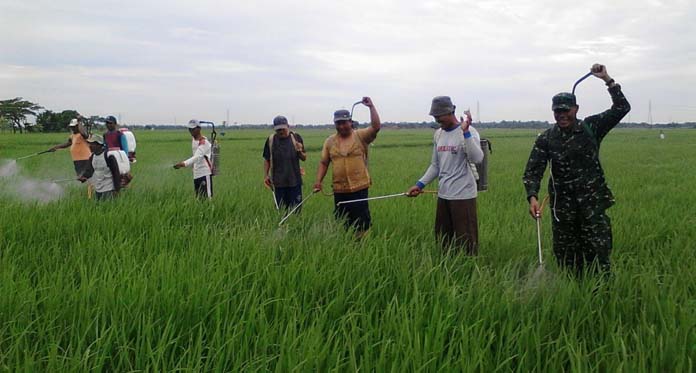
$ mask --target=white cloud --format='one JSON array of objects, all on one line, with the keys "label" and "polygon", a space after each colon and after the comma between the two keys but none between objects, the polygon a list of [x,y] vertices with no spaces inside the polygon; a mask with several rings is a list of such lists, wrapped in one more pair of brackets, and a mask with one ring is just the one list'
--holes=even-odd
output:
[{"label": "white cloud", "polygon": [[[237,122],[267,123],[278,112],[292,113],[302,122],[326,123],[331,112],[366,94],[373,96],[384,120],[426,120],[430,97],[445,93],[457,98],[460,107],[473,107],[480,101],[484,120],[549,119],[548,98],[558,91],[565,90],[595,62],[604,62],[634,103],[633,119],[647,117],[647,100],[657,103],[652,113],[655,120],[695,120],[693,111],[679,109],[693,104],[696,79],[696,27],[692,25],[696,10],[689,0],[659,1],[588,1],[579,6],[548,0],[510,1],[438,0],[357,0],[349,2],[303,1],[120,1],[39,0],[0,3],[0,32],[8,37],[0,39],[0,97],[24,96],[52,109],[76,108],[87,113],[122,112],[125,119],[143,122],[171,122],[173,117],[219,117],[229,108]],[[602,110],[610,103],[600,83],[582,83],[583,111]],[[675,111],[662,110],[660,102],[673,104]]]}]

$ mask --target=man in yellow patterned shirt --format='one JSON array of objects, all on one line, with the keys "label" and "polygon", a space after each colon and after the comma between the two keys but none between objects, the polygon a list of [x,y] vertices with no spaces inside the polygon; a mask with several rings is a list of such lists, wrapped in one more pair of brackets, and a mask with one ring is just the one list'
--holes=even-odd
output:
[{"label": "man in yellow patterned shirt", "polygon": [[368,146],[375,140],[381,125],[380,119],[372,100],[368,97],[363,97],[362,104],[368,107],[370,111],[371,125],[363,129],[354,129],[351,114],[348,110],[339,110],[334,113],[334,121],[336,129],[336,134],[330,136],[325,140],[314,186],[314,192],[322,190],[322,182],[327,172],[329,164],[333,164],[332,171],[332,183],[335,207],[334,213],[337,218],[344,218],[346,227],[354,227],[358,237],[362,237],[371,226],[371,219],[368,202],[364,201],[347,204],[336,205],[342,201],[367,198],[371,180],[368,170]]}]

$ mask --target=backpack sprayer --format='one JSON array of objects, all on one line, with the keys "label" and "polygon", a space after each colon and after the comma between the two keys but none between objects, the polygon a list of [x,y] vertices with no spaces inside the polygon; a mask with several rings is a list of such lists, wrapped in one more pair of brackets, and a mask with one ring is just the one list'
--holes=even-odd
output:
[{"label": "backpack sprayer", "polygon": [[198,121],[201,123],[209,124],[212,126],[211,139],[211,158],[210,162],[212,166],[211,173],[212,176],[216,176],[219,172],[220,162],[220,146],[217,140],[217,133],[215,129],[215,125],[214,122],[208,121]]}]

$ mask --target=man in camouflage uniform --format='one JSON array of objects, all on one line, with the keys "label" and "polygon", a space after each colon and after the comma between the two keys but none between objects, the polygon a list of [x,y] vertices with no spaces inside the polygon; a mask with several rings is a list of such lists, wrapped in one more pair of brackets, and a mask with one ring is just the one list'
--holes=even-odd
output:
[{"label": "man in camouflage uniform", "polygon": [[610,270],[610,255],[612,247],[611,221],[604,211],[614,204],[614,198],[606,182],[599,160],[599,145],[605,136],[630,110],[630,105],[618,85],[607,73],[604,65],[594,64],[591,69],[593,75],[606,83],[613,102],[612,107],[605,112],[588,117],[581,121],[576,118],[578,107],[575,96],[570,93],[559,93],[552,98],[552,106],[556,124],[537,137],[529,158],[523,178],[531,216],[536,219],[542,217],[538,195],[546,164],[550,162],[551,175],[548,188],[552,212],[553,250],[559,264],[573,270],[579,275],[596,260],[598,267],[593,268],[607,274]]}]

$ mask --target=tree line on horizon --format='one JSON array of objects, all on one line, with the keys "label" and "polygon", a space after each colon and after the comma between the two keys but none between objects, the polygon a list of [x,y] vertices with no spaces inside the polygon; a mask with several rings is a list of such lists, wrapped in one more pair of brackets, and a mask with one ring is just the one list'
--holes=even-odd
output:
[{"label": "tree line on horizon", "polygon": [[[71,119],[80,117],[86,125],[98,125],[104,122],[104,118],[100,116],[83,116],[76,110],[64,110],[59,112],[46,109],[40,105],[19,97],[10,99],[0,100],[0,128],[3,132],[10,129],[14,132],[58,132],[67,131],[67,125]],[[482,129],[489,128],[514,129],[542,129],[549,128],[552,124],[547,121],[510,121],[505,120],[494,122],[482,122],[474,123],[475,127]],[[696,122],[674,123],[661,123],[652,125],[645,122],[623,122],[619,124],[619,128],[653,128],[657,129],[680,128],[696,128]],[[423,121],[421,122],[383,122],[381,127],[393,129],[437,128],[437,123]],[[251,129],[271,129],[273,124],[240,124],[232,126],[223,125],[219,128],[226,130]],[[183,128],[183,125],[167,124],[131,124],[130,127],[140,128],[148,130],[159,129],[174,129]],[[333,124],[297,124],[293,127],[300,129],[323,128],[333,128]],[[27,117],[36,117],[35,123],[29,123]],[[361,127],[368,125],[366,123],[357,125]]]}]

